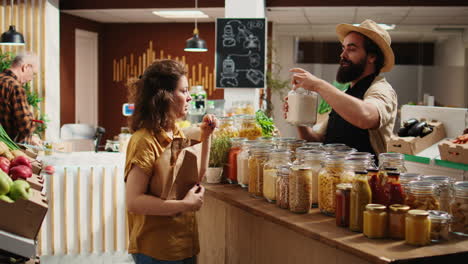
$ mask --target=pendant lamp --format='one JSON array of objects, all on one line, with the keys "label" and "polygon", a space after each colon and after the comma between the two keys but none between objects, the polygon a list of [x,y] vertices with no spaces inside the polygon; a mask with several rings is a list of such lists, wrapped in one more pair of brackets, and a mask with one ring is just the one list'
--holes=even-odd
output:
[{"label": "pendant lamp", "polygon": [[[186,45],[184,51],[189,52],[204,52],[208,51],[205,41],[199,37],[199,32],[197,26],[197,18],[195,18],[195,27],[193,33],[193,37],[186,40]],[[198,7],[198,0],[195,0],[195,9],[199,8]]]},{"label": "pendant lamp", "polygon": [[17,45],[17,46],[21,45],[25,45],[24,38],[22,34],[16,31],[15,27],[14,25],[10,25],[9,30],[5,32],[1,35],[0,41],[0,45]]}]

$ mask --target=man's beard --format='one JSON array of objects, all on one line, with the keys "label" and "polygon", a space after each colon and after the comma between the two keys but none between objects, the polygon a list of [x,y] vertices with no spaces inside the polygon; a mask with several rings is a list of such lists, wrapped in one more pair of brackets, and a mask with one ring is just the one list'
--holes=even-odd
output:
[{"label": "man's beard", "polygon": [[[340,83],[347,83],[357,79],[361,76],[364,71],[365,68],[366,58],[364,58],[360,61],[357,63],[353,63],[352,61],[348,60],[342,58],[340,61],[340,66],[337,73],[336,80]],[[348,66],[343,66],[343,62],[348,64]]]}]

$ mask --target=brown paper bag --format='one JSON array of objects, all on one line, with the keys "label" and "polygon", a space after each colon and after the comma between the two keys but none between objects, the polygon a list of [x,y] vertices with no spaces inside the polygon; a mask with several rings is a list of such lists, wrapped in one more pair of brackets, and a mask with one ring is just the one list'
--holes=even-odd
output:
[{"label": "brown paper bag", "polygon": [[183,199],[188,191],[196,184],[201,182],[206,173],[209,159],[209,152],[211,141],[211,136],[208,140],[183,149],[178,156],[174,168],[173,184],[168,197],[173,197],[177,200]]}]

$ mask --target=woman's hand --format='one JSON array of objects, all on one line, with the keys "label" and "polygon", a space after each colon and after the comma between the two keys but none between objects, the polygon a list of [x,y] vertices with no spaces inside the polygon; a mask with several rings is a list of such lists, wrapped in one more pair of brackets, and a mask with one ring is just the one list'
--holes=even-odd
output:
[{"label": "woman's hand", "polygon": [[205,188],[199,184],[196,184],[191,188],[185,196],[183,200],[188,206],[190,212],[191,211],[198,211],[201,207],[203,203],[204,194],[205,192]]},{"label": "woman's hand", "polygon": [[318,92],[318,91],[322,86],[323,80],[315,76],[309,72],[304,70],[300,68],[293,68],[289,70],[289,71],[293,73],[291,77],[291,82],[295,88],[293,88],[293,89],[301,87],[308,90]]},{"label": "woman's hand", "polygon": [[213,132],[215,128],[216,128],[218,124],[218,120],[217,119],[214,115],[208,114],[203,117],[202,123],[200,127],[201,131],[201,140],[202,142],[206,140]]}]

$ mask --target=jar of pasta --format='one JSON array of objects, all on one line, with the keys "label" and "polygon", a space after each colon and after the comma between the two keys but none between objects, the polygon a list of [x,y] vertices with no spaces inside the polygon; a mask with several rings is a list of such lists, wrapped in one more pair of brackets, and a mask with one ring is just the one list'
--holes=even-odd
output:
[{"label": "jar of pasta", "polygon": [[400,181],[404,195],[406,196],[407,189],[410,182],[413,181],[419,181],[421,177],[421,174],[415,173],[401,173],[400,176]]},{"label": "jar of pasta", "polygon": [[372,202],[371,191],[367,178],[367,171],[356,171],[354,180],[353,180],[351,193],[350,200],[350,220],[349,227],[351,231],[358,232],[363,232],[363,214],[366,208],[366,206]]},{"label": "jar of pasta", "polygon": [[289,184],[290,166],[288,165],[283,165],[278,167],[277,173],[276,194],[276,203],[279,208],[285,209],[289,209]]},{"label": "jar of pasta", "polygon": [[428,181],[433,183],[437,185],[438,190],[440,206],[440,211],[450,212],[450,204],[452,200],[453,187],[451,178],[447,176],[441,176],[429,175],[427,176],[423,176],[420,178],[424,181]]},{"label": "jar of pasta", "polygon": [[257,124],[255,117],[255,116],[250,115],[246,115],[242,117],[242,121],[240,130],[239,131],[239,136],[242,137],[246,138],[250,140],[254,140],[262,136],[262,131],[261,127]]},{"label": "jar of pasta", "polygon": [[321,164],[325,159],[326,156],[324,151],[316,150],[312,151],[308,151],[303,154],[303,159],[301,163],[299,164],[302,164],[311,168],[312,172],[312,207],[318,207],[318,200],[319,184],[318,180],[319,176],[319,172],[322,168]]},{"label": "jar of pasta", "polygon": [[455,196],[452,202],[450,207],[450,211],[453,217],[453,220],[451,224],[451,229],[455,234],[464,236],[468,236],[468,181],[459,181],[454,184]]},{"label": "jar of pasta", "polygon": [[263,171],[263,195],[269,203],[274,203],[276,200],[276,191],[277,173],[279,166],[286,165],[291,166],[290,159],[291,154],[289,151],[281,150],[272,150],[269,154],[269,160],[265,163]]},{"label": "jar of pasta", "polygon": [[342,156],[338,156],[328,155],[322,163],[322,167],[319,173],[318,181],[319,183],[318,195],[319,208],[322,213],[326,215],[333,216],[335,215],[336,204],[335,201],[336,185],[341,183],[341,178],[344,172],[344,159]]},{"label": "jar of pasta", "polygon": [[230,138],[239,137],[239,133],[237,129],[234,125],[234,121],[232,117],[218,117],[218,119],[219,123],[217,128],[214,133],[215,138],[216,137],[226,137]]},{"label": "jar of pasta", "polygon": [[429,213],[424,210],[410,210],[406,216],[405,223],[405,243],[416,246],[422,246],[430,244],[431,240],[430,236],[431,228],[431,221],[429,218]]},{"label": "jar of pasta", "polygon": [[394,204],[389,206],[389,237],[393,239],[404,239],[405,237],[405,223],[406,213],[409,211],[410,207],[406,205],[398,204]]},{"label": "jar of pasta", "polygon": [[232,138],[231,141],[231,148],[228,154],[228,162],[224,170],[227,179],[229,183],[233,184],[237,184],[238,179],[237,178],[237,173],[238,169],[237,164],[237,159],[238,155],[241,151],[242,142],[246,140],[245,138]]},{"label": "jar of pasta", "polygon": [[365,236],[372,239],[385,238],[386,236],[388,217],[387,218],[386,206],[378,204],[368,204],[365,208],[363,215],[363,232]]},{"label": "jar of pasta", "polygon": [[262,197],[263,191],[263,168],[268,158],[268,155],[271,150],[270,146],[258,145],[256,146],[252,146],[250,150],[251,152],[248,163],[249,171],[249,181],[248,190],[253,196],[258,198]]},{"label": "jar of pasta", "polygon": [[296,165],[291,167],[291,172],[289,178],[289,207],[291,212],[298,213],[306,213],[310,210],[312,203],[312,169],[309,167],[301,165]]},{"label": "jar of pasta", "polygon": [[430,221],[431,219],[431,241],[434,242],[446,241],[449,240],[449,226],[451,218],[449,214],[447,212],[443,211],[430,210],[429,212],[428,210]]},{"label": "jar of pasta", "polygon": [[425,181],[414,181],[409,183],[409,189],[405,199],[405,204],[411,207],[411,209],[428,210],[440,210],[440,204],[437,195],[437,186],[431,182]]},{"label": "jar of pasta", "polygon": [[250,152],[250,147],[256,143],[257,143],[257,141],[247,140],[243,141],[241,146],[241,150],[237,157],[237,179],[238,183],[242,188],[246,188],[248,187],[249,179],[249,171],[248,164]]}]

